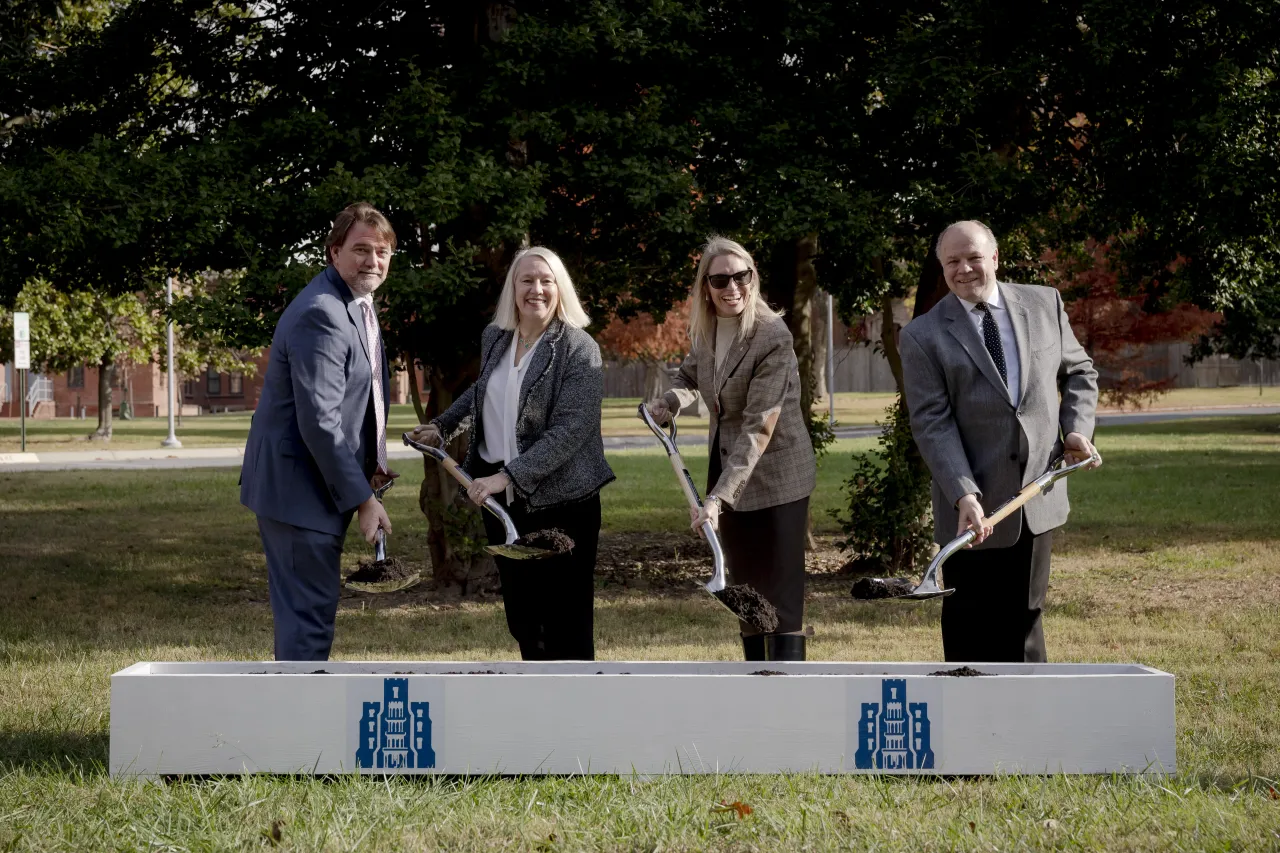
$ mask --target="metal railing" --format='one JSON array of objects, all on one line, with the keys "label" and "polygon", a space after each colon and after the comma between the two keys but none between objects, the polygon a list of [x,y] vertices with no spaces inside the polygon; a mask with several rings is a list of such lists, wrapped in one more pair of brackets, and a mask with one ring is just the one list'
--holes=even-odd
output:
[{"label": "metal railing", "polygon": [[41,402],[54,402],[53,381],[45,376],[28,376],[27,405],[27,411],[29,416],[34,413],[36,405]]}]

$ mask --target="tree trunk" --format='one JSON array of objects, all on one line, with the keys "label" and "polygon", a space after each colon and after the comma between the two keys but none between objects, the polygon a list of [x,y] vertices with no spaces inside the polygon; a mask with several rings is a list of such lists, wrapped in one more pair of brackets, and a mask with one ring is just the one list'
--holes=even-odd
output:
[{"label": "tree trunk", "polygon": [[416,359],[409,353],[405,353],[403,357],[406,363],[409,383],[411,399],[419,424],[427,423],[427,419],[421,395],[421,388],[416,366]]},{"label": "tree trunk", "polygon": [[[460,594],[464,595],[480,581],[497,575],[496,563],[480,547],[487,541],[479,509],[459,493],[458,484],[436,460],[424,457],[424,476],[419,495],[419,506],[428,522],[428,550],[432,566],[432,577],[438,587],[457,586]],[[452,392],[439,381],[439,372],[428,367],[432,390],[422,417],[425,422],[447,408],[452,401]],[[444,448],[456,461],[464,459],[469,445],[470,433],[462,433]]]},{"label": "tree trunk", "polygon": [[98,425],[96,430],[90,434],[89,439],[111,440],[113,434],[112,415],[112,405],[113,399],[112,382],[114,370],[113,359],[109,356],[104,356],[100,361],[98,367]]},{"label": "tree trunk", "polygon": [[812,375],[815,401],[825,401],[828,393],[828,382],[826,373],[828,340],[827,294],[818,290],[812,300],[813,307],[811,329],[813,357]]},{"label": "tree trunk", "polygon": [[801,407],[806,416],[810,416],[815,396],[814,380],[813,311],[817,290],[817,279],[813,261],[817,254],[817,233],[811,233],[796,239],[794,243],[794,280],[795,284],[788,322],[793,338],[799,373],[805,379],[801,383]]}]

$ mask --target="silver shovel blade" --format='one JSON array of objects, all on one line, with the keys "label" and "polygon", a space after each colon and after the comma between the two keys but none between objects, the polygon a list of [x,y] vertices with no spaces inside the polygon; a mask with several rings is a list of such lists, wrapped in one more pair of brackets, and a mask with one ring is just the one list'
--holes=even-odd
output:
[{"label": "silver shovel blade", "polygon": [[955,592],[954,588],[943,589],[934,584],[927,584],[922,584],[914,589],[909,593],[896,596],[890,596],[891,599],[924,600],[945,597]]}]

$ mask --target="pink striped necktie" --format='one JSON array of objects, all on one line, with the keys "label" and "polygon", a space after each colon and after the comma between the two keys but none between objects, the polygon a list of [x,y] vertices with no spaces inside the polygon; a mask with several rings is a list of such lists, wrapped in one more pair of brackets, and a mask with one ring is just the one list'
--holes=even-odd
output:
[{"label": "pink striped necktie", "polygon": [[379,332],[370,301],[361,301],[372,371],[372,387],[377,435],[377,460],[380,473],[389,472],[386,445],[386,429],[381,365],[382,361]]}]

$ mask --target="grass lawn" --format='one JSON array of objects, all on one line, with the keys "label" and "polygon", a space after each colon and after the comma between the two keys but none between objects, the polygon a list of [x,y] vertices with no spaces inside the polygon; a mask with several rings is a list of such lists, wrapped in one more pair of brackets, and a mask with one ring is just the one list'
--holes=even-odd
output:
[{"label": "grass lawn", "polygon": [[[1163,779],[1052,777],[879,779],[798,774],[779,776],[374,779],[238,778],[157,782],[111,781],[106,775],[110,673],[137,660],[261,659],[270,655],[271,628],[264,564],[251,515],[236,505],[235,470],[0,474],[0,562],[7,588],[0,600],[0,850],[214,850],[270,847],[273,826],[283,847],[300,850],[407,849],[630,850],[949,849],[1280,850],[1280,525],[1280,417],[1260,416],[1103,429],[1097,439],[1107,464],[1072,478],[1073,520],[1057,537],[1046,627],[1050,656],[1059,661],[1138,661],[1175,673],[1179,773]],[[851,454],[872,444],[845,441],[823,460],[815,518],[825,547],[813,556],[807,620],[815,626],[810,658],[841,660],[939,659],[939,605],[852,601],[829,545],[834,528],[822,509],[836,506]],[[346,659],[509,659],[515,654],[498,600],[457,600],[421,588],[398,596],[342,599],[335,656]],[[740,654],[732,621],[693,584],[655,589],[603,580],[596,607],[597,651],[602,659],[734,659]],[[648,554],[702,554],[685,525],[677,486],[660,452],[631,451],[610,455],[620,480],[605,491],[605,548],[615,555],[643,542]],[[421,562],[426,529],[415,503],[421,469],[405,467],[403,479],[386,497],[396,529],[390,552]],[[737,799],[755,810],[742,820],[714,808]],[[646,570],[615,559],[608,578]],[[351,564],[369,549],[352,537],[346,559]],[[705,453],[689,452],[696,478],[705,470]]]},{"label": "grass lawn", "polygon": [[[85,438],[96,426],[96,420],[57,419],[27,421],[27,451],[32,452],[81,451],[107,449],[157,449],[168,433],[166,418],[139,418],[128,421],[114,420],[114,438],[108,443],[92,442]],[[1177,389],[1158,399],[1150,409],[1217,407],[1280,406],[1280,387],[1263,387],[1261,396],[1256,387]],[[249,431],[250,413],[227,413],[184,418],[176,433],[186,448],[242,446]],[[897,398],[894,393],[850,393],[836,394],[836,420],[842,426],[869,425],[882,420],[885,408]],[[602,434],[606,436],[649,435],[636,416],[637,398],[606,398],[602,410]],[[388,426],[389,438],[398,445],[401,433],[418,423],[411,405],[392,405]],[[20,425],[18,419],[0,419],[0,453],[17,452],[20,448]],[[705,434],[708,420],[704,418],[685,417],[681,419],[682,429],[690,434]],[[825,404],[818,407],[823,413],[827,411]]]}]

